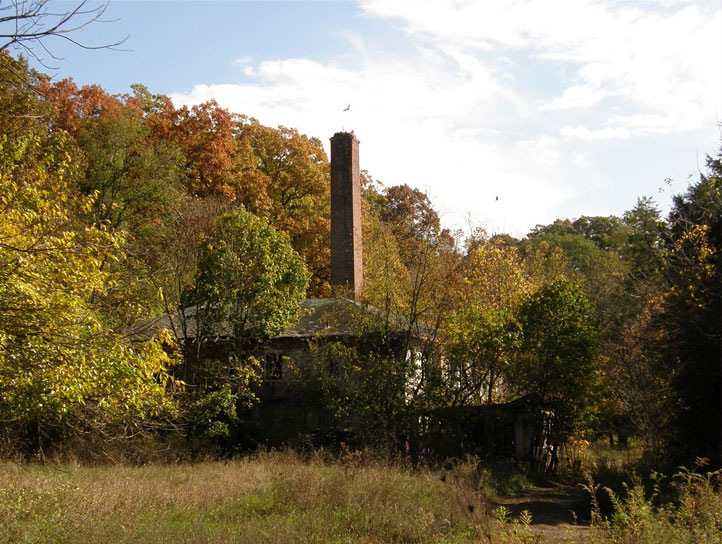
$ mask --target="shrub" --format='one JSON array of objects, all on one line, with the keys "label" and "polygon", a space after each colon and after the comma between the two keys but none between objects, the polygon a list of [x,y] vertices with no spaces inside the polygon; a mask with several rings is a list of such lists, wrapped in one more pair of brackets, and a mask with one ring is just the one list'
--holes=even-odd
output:
[{"label": "shrub", "polygon": [[[648,495],[639,480],[626,490],[626,498],[607,488],[603,488],[609,497],[614,509],[612,517],[605,517],[601,511],[599,503],[593,496],[593,521],[598,529],[602,542],[621,544],[649,544],[663,542],[667,544],[706,542],[720,542],[722,538],[722,471],[710,472],[703,474],[683,468],[674,477],[670,486],[675,498],[657,507],[656,502],[661,499],[662,491],[661,485],[655,484],[653,493]],[[597,491],[601,486],[592,486],[591,491]],[[653,479],[659,482],[660,478],[653,475]]]},{"label": "shrub", "polygon": [[224,445],[231,436],[231,430],[238,422],[236,407],[238,396],[232,393],[230,388],[227,384],[219,390],[208,393],[192,405],[188,411],[188,423],[191,437],[205,439],[216,445]]}]

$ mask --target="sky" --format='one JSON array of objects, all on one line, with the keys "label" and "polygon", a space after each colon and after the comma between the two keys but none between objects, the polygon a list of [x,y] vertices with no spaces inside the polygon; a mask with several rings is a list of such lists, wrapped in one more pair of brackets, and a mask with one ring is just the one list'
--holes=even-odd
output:
[{"label": "sky", "polygon": [[[286,125],[321,140],[328,153],[330,136],[339,131],[354,131],[360,142],[360,167],[387,186],[406,183],[428,193],[446,226],[466,230],[472,227],[522,236],[536,225],[584,215],[619,215],[634,206],[639,196],[652,197],[666,214],[672,195],[681,192],[704,171],[705,156],[718,154],[722,140],[722,0],[498,0],[210,1],[110,1],[102,23],[95,22],[72,36],[86,45],[102,45],[126,39],[116,50],[84,50],[58,39],[44,42],[57,60],[38,50],[47,68],[34,64],[57,79],[72,77],[78,84],[99,84],[111,93],[127,93],[132,83],[144,83],[152,93],[169,95],[176,105],[190,105],[213,99],[231,111],[254,117],[267,126]],[[56,2],[68,8],[73,2]]]}]

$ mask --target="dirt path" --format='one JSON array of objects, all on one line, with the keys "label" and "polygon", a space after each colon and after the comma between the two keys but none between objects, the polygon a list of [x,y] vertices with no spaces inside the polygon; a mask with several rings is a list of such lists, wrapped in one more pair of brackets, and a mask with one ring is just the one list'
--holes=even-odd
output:
[{"label": "dirt path", "polygon": [[543,536],[543,542],[560,543],[574,542],[581,543],[589,542],[589,503],[587,493],[580,488],[558,484],[549,484],[548,487],[535,487],[518,496],[502,499],[496,504],[506,506],[515,518],[524,510],[530,511],[532,518],[530,528],[532,532]]}]

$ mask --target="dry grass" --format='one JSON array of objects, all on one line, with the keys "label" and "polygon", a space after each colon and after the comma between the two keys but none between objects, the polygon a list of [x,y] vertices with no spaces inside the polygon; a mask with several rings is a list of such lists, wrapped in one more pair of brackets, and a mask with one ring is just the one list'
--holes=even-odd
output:
[{"label": "dry grass", "polygon": [[[109,542],[200,543],[349,542],[437,542],[454,543],[479,542],[488,531],[481,525],[488,520],[480,496],[461,484],[450,485],[431,472],[406,471],[384,462],[366,462],[351,458],[330,465],[319,460],[303,461],[291,453],[256,456],[236,461],[160,466],[109,466],[101,467],[0,464],[0,542]],[[473,514],[468,506],[476,502]]]}]

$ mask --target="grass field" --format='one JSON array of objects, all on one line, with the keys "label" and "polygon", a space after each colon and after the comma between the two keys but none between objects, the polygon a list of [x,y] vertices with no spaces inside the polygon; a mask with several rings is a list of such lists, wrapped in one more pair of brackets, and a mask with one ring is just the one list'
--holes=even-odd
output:
[{"label": "grass field", "polygon": [[481,541],[486,510],[481,496],[457,483],[444,482],[432,472],[405,471],[386,463],[358,462],[352,458],[333,464],[298,459],[294,454],[274,454],[233,461],[161,466],[80,466],[22,465],[6,462],[0,465],[0,542],[111,543],[187,543],[392,542],[435,542],[458,543]]}]

